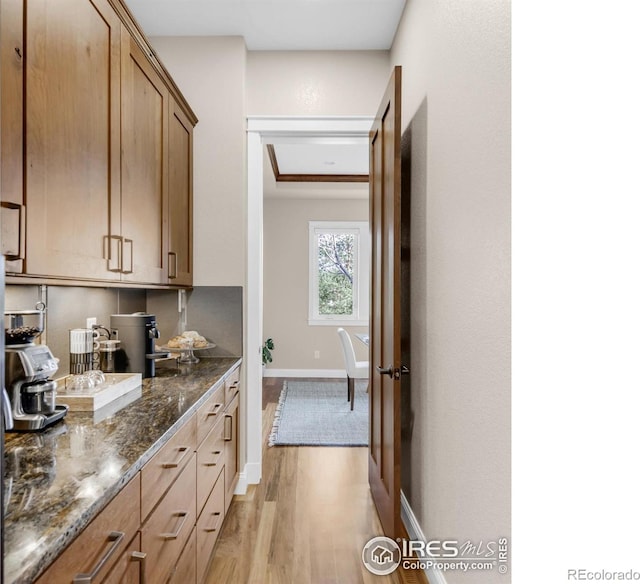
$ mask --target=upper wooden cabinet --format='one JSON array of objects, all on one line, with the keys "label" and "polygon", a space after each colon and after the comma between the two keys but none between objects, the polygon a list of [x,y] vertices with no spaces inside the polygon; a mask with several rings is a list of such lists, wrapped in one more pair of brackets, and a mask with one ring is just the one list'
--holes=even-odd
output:
[{"label": "upper wooden cabinet", "polygon": [[192,210],[193,126],[185,114],[179,107],[172,97],[170,101],[169,130],[169,182],[168,189],[169,201],[169,234],[168,273],[169,283],[185,286],[191,286],[193,281]]},{"label": "upper wooden cabinet", "polygon": [[118,162],[120,147],[120,84],[121,22],[107,0],[28,0],[26,4],[25,127],[26,156],[25,167],[27,218],[27,245],[26,272],[33,275],[96,279],[112,278],[105,256],[104,240],[109,234],[109,214],[118,207],[120,198],[120,166]]},{"label": "upper wooden cabinet", "polygon": [[45,278],[189,286],[192,282],[192,167],[192,132],[196,119],[166,71],[160,65],[126,9],[118,0],[2,0],[2,220],[3,252],[8,255],[7,272]]},{"label": "upper wooden cabinet", "polygon": [[168,226],[168,193],[167,188],[168,166],[168,135],[169,91],[140,48],[127,32],[122,32],[122,79],[121,120],[122,124],[121,147],[121,207],[120,224],[112,225],[112,233],[119,233],[121,249],[121,271],[123,279],[140,282],[163,283],[167,282]]},{"label": "upper wooden cabinet", "polygon": [[0,49],[2,81],[0,85],[0,108],[1,114],[0,135],[0,198],[1,202],[0,215],[2,226],[2,244],[0,252],[6,256],[6,265],[8,270],[22,272],[24,263],[25,243],[25,213],[23,187],[23,62],[24,53],[23,38],[23,9],[22,0],[1,0],[0,5]]}]

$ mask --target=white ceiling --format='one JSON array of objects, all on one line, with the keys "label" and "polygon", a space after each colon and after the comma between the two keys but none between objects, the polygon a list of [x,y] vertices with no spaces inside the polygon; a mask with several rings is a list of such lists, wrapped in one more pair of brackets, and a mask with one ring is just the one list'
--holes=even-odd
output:
[{"label": "white ceiling", "polygon": [[[147,36],[244,36],[248,50],[386,50],[390,48],[405,5],[406,0],[128,0],[127,5]],[[368,170],[368,145],[348,148],[331,145],[299,147],[279,145],[277,155],[281,174],[289,173],[289,168],[307,169],[303,174],[366,174]],[[264,163],[265,197],[304,198],[366,198],[368,194],[368,183],[276,183],[268,157]],[[358,171],[343,170],[354,166]],[[332,166],[325,162],[336,162]]]},{"label": "white ceiling", "polygon": [[149,36],[244,36],[248,50],[388,50],[391,46],[406,0],[128,0],[127,5],[145,32]]}]

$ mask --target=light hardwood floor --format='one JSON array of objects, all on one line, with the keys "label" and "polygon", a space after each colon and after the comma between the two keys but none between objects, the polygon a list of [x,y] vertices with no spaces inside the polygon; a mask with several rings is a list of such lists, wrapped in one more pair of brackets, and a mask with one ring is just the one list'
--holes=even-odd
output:
[{"label": "light hardwood floor", "polygon": [[267,443],[279,394],[284,380],[280,378],[265,378],[263,389],[263,476],[260,484],[250,486],[246,496],[235,496],[218,540],[206,584],[334,584],[426,582],[422,575],[414,572],[383,577],[371,575],[361,563],[362,547],[369,539],[383,533],[368,488],[367,448],[268,447]]}]

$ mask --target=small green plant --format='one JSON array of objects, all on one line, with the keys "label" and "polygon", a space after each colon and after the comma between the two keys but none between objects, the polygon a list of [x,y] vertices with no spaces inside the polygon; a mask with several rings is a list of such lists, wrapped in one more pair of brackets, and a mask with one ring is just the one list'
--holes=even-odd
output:
[{"label": "small green plant", "polygon": [[272,356],[271,352],[274,348],[274,343],[272,338],[267,338],[262,347],[262,361],[263,365],[265,365],[272,362]]}]

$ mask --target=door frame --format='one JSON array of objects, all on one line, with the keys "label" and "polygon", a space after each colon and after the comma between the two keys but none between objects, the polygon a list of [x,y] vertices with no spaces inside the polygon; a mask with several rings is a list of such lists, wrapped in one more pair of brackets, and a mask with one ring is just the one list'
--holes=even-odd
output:
[{"label": "door frame", "polygon": [[270,143],[336,143],[350,144],[362,142],[368,144],[370,131],[374,116],[247,116],[247,142],[246,273],[244,324],[244,365],[246,384],[246,432],[244,436],[246,447],[245,477],[248,484],[259,484],[262,473],[262,373],[261,348],[263,340],[263,202],[264,193],[263,162],[263,144]]}]

